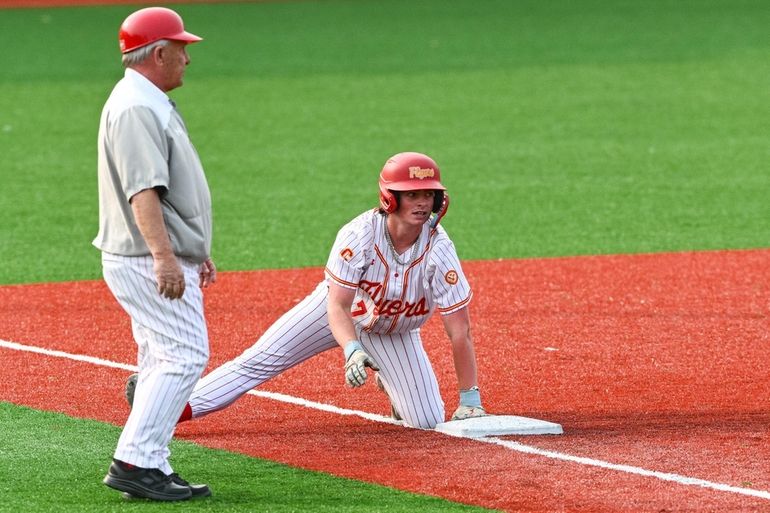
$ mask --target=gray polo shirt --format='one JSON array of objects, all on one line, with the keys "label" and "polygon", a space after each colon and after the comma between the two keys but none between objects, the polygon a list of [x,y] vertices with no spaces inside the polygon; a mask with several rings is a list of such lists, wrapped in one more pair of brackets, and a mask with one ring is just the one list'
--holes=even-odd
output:
[{"label": "gray polo shirt", "polygon": [[102,111],[98,137],[99,231],[92,244],[103,251],[124,256],[150,255],[149,250],[136,224],[129,201],[132,196],[146,189],[155,188],[160,194],[163,216],[175,255],[200,263],[210,256],[212,233],[212,220],[210,192],[199,157],[188,136],[186,127],[167,95],[142,75],[131,69],[126,69],[124,78],[116,84]]}]

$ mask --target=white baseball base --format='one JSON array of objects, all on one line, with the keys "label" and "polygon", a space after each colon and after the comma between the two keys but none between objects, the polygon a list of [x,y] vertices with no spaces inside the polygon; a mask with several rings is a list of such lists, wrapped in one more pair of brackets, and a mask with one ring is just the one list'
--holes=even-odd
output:
[{"label": "white baseball base", "polygon": [[547,434],[556,435],[564,433],[561,424],[536,419],[511,415],[487,415],[489,416],[471,418],[440,423],[436,426],[435,430],[452,436],[472,438],[480,438],[488,436],[513,435],[543,435]]}]

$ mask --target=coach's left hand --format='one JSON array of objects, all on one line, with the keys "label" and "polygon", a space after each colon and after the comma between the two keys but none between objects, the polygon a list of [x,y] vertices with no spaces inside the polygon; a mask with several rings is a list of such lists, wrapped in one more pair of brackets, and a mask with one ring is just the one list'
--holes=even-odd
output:
[{"label": "coach's left hand", "polygon": [[211,258],[207,258],[200,266],[199,271],[199,285],[201,288],[205,288],[211,284],[215,283],[216,279],[217,272],[216,267]]}]

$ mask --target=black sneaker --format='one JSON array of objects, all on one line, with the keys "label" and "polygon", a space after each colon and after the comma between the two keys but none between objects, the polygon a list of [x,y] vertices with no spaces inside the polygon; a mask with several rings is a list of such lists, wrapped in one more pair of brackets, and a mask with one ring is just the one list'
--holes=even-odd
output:
[{"label": "black sneaker", "polygon": [[[172,482],[178,485],[188,487],[190,490],[192,499],[210,497],[211,495],[211,490],[206,484],[194,484],[192,485],[176,473],[172,473],[171,475],[168,475]],[[123,496],[125,499],[130,500],[139,498],[130,493],[124,492]]]},{"label": "black sneaker", "polygon": [[191,492],[193,498],[200,498],[207,497],[211,496],[211,490],[207,485],[203,484],[191,484],[182,478],[176,473],[172,473],[169,477],[173,483],[177,484],[181,486],[185,486],[189,488]]},{"label": "black sneaker", "polygon": [[137,467],[131,467],[121,462],[114,460],[110,467],[108,472],[103,481],[109,487],[129,494],[133,497],[162,501],[170,501],[185,500],[192,497],[192,492],[189,487],[179,485],[172,481],[171,477],[164,474],[158,469],[149,469]]},{"label": "black sneaker", "polygon": [[135,373],[131,374],[127,380],[125,387],[125,397],[129,405],[129,408],[133,406],[135,391],[139,374]]}]

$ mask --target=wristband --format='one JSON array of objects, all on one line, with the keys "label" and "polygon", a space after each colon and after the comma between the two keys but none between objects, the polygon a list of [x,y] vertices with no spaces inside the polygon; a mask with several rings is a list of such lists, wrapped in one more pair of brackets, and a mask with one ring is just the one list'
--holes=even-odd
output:
[{"label": "wristband", "polygon": [[353,352],[357,350],[363,350],[361,343],[357,340],[350,340],[344,348],[345,362],[349,359]]},{"label": "wristband", "polygon": [[478,386],[474,386],[469,389],[459,391],[460,400],[460,404],[464,406],[475,407],[481,407],[480,392]]}]

